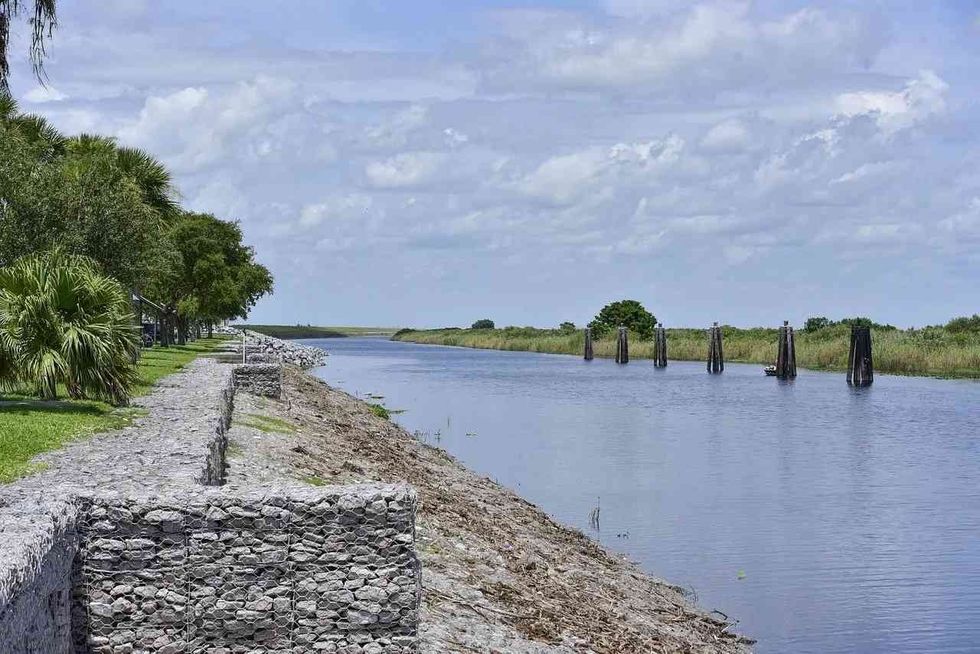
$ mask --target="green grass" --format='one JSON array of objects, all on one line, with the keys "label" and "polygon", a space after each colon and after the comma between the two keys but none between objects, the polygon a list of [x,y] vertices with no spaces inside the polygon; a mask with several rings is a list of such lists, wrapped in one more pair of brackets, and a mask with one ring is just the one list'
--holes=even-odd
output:
[{"label": "green grass", "polygon": [[[957,378],[980,378],[980,333],[952,333],[942,328],[931,327],[917,330],[874,330],[873,339],[876,372]],[[399,332],[393,339],[411,342],[476,348],[581,355],[585,339],[581,330],[569,333],[559,331],[530,328],[504,328],[491,330],[449,329]],[[834,326],[811,333],[796,331],[797,362],[800,367],[827,370],[845,370],[849,344],[849,329],[845,326]],[[778,329],[744,329],[724,327],[725,358],[729,361],[764,364],[774,363]],[[668,354],[672,360],[705,360],[707,356],[707,337],[702,329],[668,329]],[[652,341],[639,341],[635,335],[630,336],[630,356],[636,358],[650,358],[653,350]],[[595,356],[611,357],[615,355],[615,337],[608,336],[595,342]]]},{"label": "green grass", "polygon": [[380,404],[372,403],[368,403],[368,406],[373,414],[380,418],[387,420],[390,420],[391,414],[389,410]]},{"label": "green grass", "polygon": [[320,477],[315,475],[311,475],[303,478],[302,477],[302,481],[308,484],[313,486],[320,487],[328,485],[328,482]]},{"label": "green grass", "polygon": [[[100,432],[123,427],[143,412],[139,410],[112,407],[104,403],[92,401],[62,401],[44,402],[32,399],[20,392],[0,397],[0,483],[8,483],[19,477],[37,470],[30,460],[39,453],[59,448],[72,440]],[[162,378],[181,369],[198,356],[216,348],[224,339],[200,339],[188,345],[144,350],[139,365],[140,380],[134,395],[144,395]]]},{"label": "green grass", "polygon": [[276,433],[291,434],[297,431],[296,426],[289,422],[278,418],[258,414],[246,413],[242,418],[238,420],[237,424],[256,429],[265,433]]},{"label": "green grass", "polygon": [[286,339],[319,338],[340,338],[350,336],[381,335],[390,336],[396,332],[398,328],[370,327],[349,327],[297,325],[249,325],[235,325],[236,327],[254,331],[277,338]]}]

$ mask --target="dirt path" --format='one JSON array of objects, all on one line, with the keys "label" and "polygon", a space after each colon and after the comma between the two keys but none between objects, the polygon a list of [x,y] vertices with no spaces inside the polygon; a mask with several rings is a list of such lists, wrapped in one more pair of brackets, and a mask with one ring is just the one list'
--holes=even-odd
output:
[{"label": "dirt path", "polygon": [[[347,483],[367,480],[410,483],[418,489],[421,505],[417,523],[417,542],[423,565],[422,647],[424,652],[598,652],[602,653],[663,652],[732,653],[749,651],[748,642],[731,633],[721,615],[710,615],[693,607],[679,589],[649,577],[633,565],[611,555],[579,532],[559,525],[516,494],[470,471],[441,450],[421,443],[396,425],[373,415],[365,404],[291,367],[284,377],[286,400],[278,402],[245,399],[235,412],[253,412],[284,419],[293,427],[279,431],[239,433],[237,445],[277,460],[298,479],[313,483]],[[241,453],[243,466],[250,457],[247,451]]]}]

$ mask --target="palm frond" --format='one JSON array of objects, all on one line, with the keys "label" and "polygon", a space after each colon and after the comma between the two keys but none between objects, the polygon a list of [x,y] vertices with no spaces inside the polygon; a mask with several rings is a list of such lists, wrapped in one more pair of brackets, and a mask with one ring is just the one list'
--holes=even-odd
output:
[{"label": "palm frond", "polygon": [[130,390],[138,381],[133,357],[139,347],[129,295],[119,283],[101,274],[90,259],[56,251],[22,258],[0,272],[0,384],[8,386],[18,382],[34,387],[41,398],[55,398],[59,384],[64,384],[71,397],[88,397],[120,404],[127,402]]},{"label": "palm frond", "polygon": [[120,147],[117,153],[117,162],[122,171],[135,182],[142,192],[145,202],[165,215],[177,211],[176,191],[170,173],[164,165],[148,153],[138,148]]}]

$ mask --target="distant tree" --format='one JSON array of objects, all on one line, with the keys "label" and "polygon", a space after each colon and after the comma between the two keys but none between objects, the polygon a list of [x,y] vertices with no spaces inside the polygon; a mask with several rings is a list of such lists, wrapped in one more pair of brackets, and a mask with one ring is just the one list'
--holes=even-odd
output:
[{"label": "distant tree", "polygon": [[494,329],[495,325],[494,321],[490,319],[480,319],[472,324],[471,329]]},{"label": "distant tree", "polygon": [[975,314],[968,317],[966,316],[954,318],[946,324],[946,329],[951,332],[957,333],[968,332],[980,332],[980,314]]},{"label": "distant tree", "polygon": [[622,300],[605,305],[589,325],[595,335],[599,337],[621,326],[625,326],[641,338],[651,338],[657,322],[655,316],[645,309],[641,303],[635,300]]},{"label": "distant tree", "polygon": [[576,331],[576,325],[570,321],[566,321],[559,324],[559,330],[564,333],[570,333]]},{"label": "distant tree", "polygon": [[831,321],[825,317],[809,317],[805,322],[803,331],[808,332],[814,332],[829,326],[831,325]]},{"label": "distant tree", "polygon": [[57,24],[56,15],[56,0],[0,0],[0,90],[8,89],[10,29],[12,21],[27,13],[31,31],[30,57],[36,77],[43,79],[42,63],[46,55],[45,42],[51,35],[54,28]]},{"label": "distant tree", "polygon": [[856,317],[852,318],[844,318],[837,324],[842,324],[848,326],[868,327],[879,330],[893,330],[897,329],[894,325],[878,323],[867,317]]}]

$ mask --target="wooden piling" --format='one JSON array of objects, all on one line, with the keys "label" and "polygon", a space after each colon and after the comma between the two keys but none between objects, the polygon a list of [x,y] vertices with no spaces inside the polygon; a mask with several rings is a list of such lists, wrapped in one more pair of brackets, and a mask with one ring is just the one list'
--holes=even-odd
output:
[{"label": "wooden piling", "polygon": [[623,364],[627,364],[629,361],[628,338],[628,332],[626,327],[619,327],[618,331],[616,357],[616,363]]},{"label": "wooden piling", "polygon": [[857,386],[867,386],[873,384],[873,369],[872,340],[870,327],[858,326],[854,325],[851,330],[847,377],[847,384]]},{"label": "wooden piling", "polygon": [[788,321],[784,321],[783,326],[779,328],[779,337],[777,349],[776,372],[776,377],[780,379],[794,379],[797,375],[795,349],[795,342],[793,328],[789,325]]},{"label": "wooden piling", "polygon": [[654,366],[658,368],[663,368],[667,366],[667,346],[665,329],[661,324],[655,328],[654,337]]},{"label": "wooden piling", "polygon": [[709,331],[709,348],[707,364],[707,372],[714,374],[718,374],[724,371],[724,361],[722,331],[716,321]]},{"label": "wooden piling", "polygon": [[592,329],[587,327],[584,331],[584,360],[589,361],[593,360],[594,356]]}]

